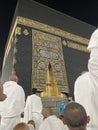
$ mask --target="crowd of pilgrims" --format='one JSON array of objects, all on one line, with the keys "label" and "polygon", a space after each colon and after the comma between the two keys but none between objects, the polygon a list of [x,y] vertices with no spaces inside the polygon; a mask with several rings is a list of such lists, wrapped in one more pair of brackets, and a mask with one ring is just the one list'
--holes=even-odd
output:
[{"label": "crowd of pilgrims", "polygon": [[[37,95],[37,89],[35,88],[32,89],[32,94],[28,96],[25,102],[25,93],[23,89],[18,83],[18,78],[14,73],[12,76],[11,74],[9,81],[5,82],[3,85],[0,83],[0,122],[0,130],[68,130],[68,128],[73,127],[70,130],[74,127],[73,124],[73,123],[76,118],[76,123],[78,123],[78,116],[81,115],[82,120],[79,121],[80,123],[78,127],[80,128],[84,128],[84,130],[85,130],[87,122],[86,118],[88,118],[85,110],[83,106],[78,103],[74,102],[74,101],[67,103],[66,107],[63,107],[63,114],[59,116],[55,115],[53,111],[53,108],[46,106],[48,107],[43,107],[42,101],[40,97],[40,96]],[[85,121],[84,119],[85,116]],[[77,115],[77,119],[76,117]],[[71,116],[71,120],[70,118]],[[72,122],[72,126],[71,125]]]},{"label": "crowd of pilgrims", "polygon": [[98,29],[96,29],[91,36],[88,46],[88,48],[90,52],[90,57],[88,61],[88,70],[84,73],[81,74],[76,80],[74,84],[74,101],[68,102],[63,108],[63,114],[58,116],[54,114],[53,110],[54,109],[48,106],[44,108],[40,97],[36,94],[38,89],[34,88],[32,90],[32,94],[28,96],[26,100],[25,99],[25,93],[23,89],[18,83],[18,79],[17,75],[13,74],[9,77],[9,81],[7,81],[2,85],[1,81],[0,84],[0,130],[98,130]]},{"label": "crowd of pilgrims", "polygon": [[[37,130],[51,129],[56,130],[65,130],[65,126],[63,122],[63,118],[65,117],[60,118],[56,116],[53,112],[53,109],[47,106],[48,107],[43,108],[43,104],[40,96],[37,95],[37,89],[35,88],[32,89],[32,94],[28,96],[27,95],[27,99],[25,99],[25,94],[24,90],[18,83],[19,80],[16,74],[12,74],[9,79],[9,81],[6,81],[2,86],[2,83],[0,83],[0,130]],[[46,120],[47,119],[49,120]]]},{"label": "crowd of pilgrims", "polygon": [[32,94],[28,96],[25,102],[25,93],[23,89],[18,83],[18,78],[14,73],[12,76],[11,74],[9,81],[6,82],[2,85],[0,82],[0,130],[76,130],[86,130],[88,124],[90,120],[90,117],[88,116],[84,107],[78,103],[74,101],[67,102],[67,104],[63,106],[61,112],[59,109],[59,113],[62,114],[58,116],[54,114],[53,109],[53,108],[46,106],[48,107],[43,107],[43,104],[40,96],[37,95],[37,89],[35,88],[32,89]]}]

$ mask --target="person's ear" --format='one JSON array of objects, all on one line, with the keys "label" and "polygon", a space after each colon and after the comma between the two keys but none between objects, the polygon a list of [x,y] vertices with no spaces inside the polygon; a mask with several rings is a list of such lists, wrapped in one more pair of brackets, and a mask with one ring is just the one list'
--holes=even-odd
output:
[{"label": "person's ear", "polygon": [[90,121],[90,116],[87,116],[87,123],[91,122]]}]

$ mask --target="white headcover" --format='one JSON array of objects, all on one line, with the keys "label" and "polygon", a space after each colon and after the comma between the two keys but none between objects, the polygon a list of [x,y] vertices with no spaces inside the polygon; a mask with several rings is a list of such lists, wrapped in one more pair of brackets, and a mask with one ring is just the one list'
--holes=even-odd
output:
[{"label": "white headcover", "polygon": [[90,51],[93,47],[94,48],[98,47],[98,27],[92,34],[89,42],[88,48]]},{"label": "white headcover", "polygon": [[98,78],[98,29],[97,29],[92,33],[89,43],[88,48],[90,51],[90,58],[88,62],[88,69],[90,73],[94,76]]}]

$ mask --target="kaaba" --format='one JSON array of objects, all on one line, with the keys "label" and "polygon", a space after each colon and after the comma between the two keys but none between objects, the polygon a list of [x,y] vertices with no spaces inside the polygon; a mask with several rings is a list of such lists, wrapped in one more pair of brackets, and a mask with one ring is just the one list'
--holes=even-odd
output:
[{"label": "kaaba", "polygon": [[[30,94],[33,87],[37,88],[40,92],[40,96],[42,97],[45,104],[51,104],[51,106],[56,106],[58,101],[58,105],[66,99],[62,100],[66,94],[73,96],[74,87],[74,83],[76,79],[82,71],[87,71],[87,64],[89,57],[89,52],[87,48],[91,34],[96,28],[93,26],[72,17],[55,10],[32,0],[18,0],[13,19],[9,33],[8,39],[6,45],[5,53],[3,62],[2,73],[2,80],[3,82],[7,81],[11,73],[16,73],[19,78],[19,84],[25,89],[26,96]],[[51,103],[46,103],[49,102]]]}]

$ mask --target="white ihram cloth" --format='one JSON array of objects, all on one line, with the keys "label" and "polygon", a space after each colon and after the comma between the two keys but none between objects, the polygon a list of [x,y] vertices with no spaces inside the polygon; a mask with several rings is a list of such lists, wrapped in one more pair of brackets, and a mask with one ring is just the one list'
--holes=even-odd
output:
[{"label": "white ihram cloth", "polygon": [[42,106],[43,108],[41,98],[35,94],[31,94],[33,95],[28,96],[26,101],[26,105],[24,111],[24,122],[26,122],[26,123],[30,120],[34,120],[36,129],[38,129],[43,120],[43,117],[41,113],[42,111]]},{"label": "white ihram cloth", "polygon": [[51,116],[50,116],[45,119],[44,120],[41,125],[40,124],[39,130],[65,130],[63,122],[58,118],[54,115],[53,115]]},{"label": "white ihram cloth", "polygon": [[88,125],[88,129],[93,130],[98,130],[98,80],[95,79],[90,73],[91,72],[87,72],[83,74],[76,79],[74,89],[74,93],[75,101],[83,105],[86,110],[88,116],[89,115],[90,117],[90,123]]},{"label": "white ihram cloth", "polygon": [[1,119],[0,130],[13,130],[13,128],[16,124],[20,122],[20,114],[24,111],[25,99],[25,94],[23,88],[15,82],[13,81],[8,81],[6,82],[5,82],[3,86],[4,88],[4,92],[7,96],[7,97],[4,101],[0,103],[0,111]]},{"label": "white ihram cloth", "polygon": [[31,124],[27,124],[29,128],[29,130],[35,130],[34,126]]}]

